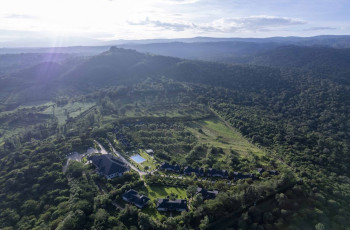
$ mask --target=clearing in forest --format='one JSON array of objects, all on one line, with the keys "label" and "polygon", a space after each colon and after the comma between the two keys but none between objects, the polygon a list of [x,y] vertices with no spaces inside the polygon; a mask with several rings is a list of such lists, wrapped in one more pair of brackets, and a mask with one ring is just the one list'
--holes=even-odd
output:
[{"label": "clearing in forest", "polygon": [[42,114],[52,114],[56,116],[60,125],[64,124],[66,121],[68,117],[75,118],[79,116],[81,114],[92,108],[96,104],[92,102],[70,102],[63,106],[51,106],[42,112]]},{"label": "clearing in forest", "polygon": [[243,158],[249,158],[252,154],[258,156],[263,156],[266,154],[260,149],[251,143],[245,138],[236,130],[233,128],[228,126],[221,120],[217,117],[212,117],[214,118],[210,118],[191,122],[187,129],[194,134],[197,138],[199,143],[208,144],[218,147],[223,148],[224,152],[228,152],[231,149],[239,154]]}]

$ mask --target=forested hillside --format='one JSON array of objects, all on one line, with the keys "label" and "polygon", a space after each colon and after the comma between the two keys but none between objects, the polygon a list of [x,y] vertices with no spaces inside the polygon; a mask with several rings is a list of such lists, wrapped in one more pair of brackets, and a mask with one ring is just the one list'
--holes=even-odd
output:
[{"label": "forested hillside", "polygon": [[295,68],[313,71],[317,76],[328,78],[332,78],[348,85],[350,51],[348,47],[343,48],[341,44],[342,40],[333,39],[325,40],[316,38],[312,41],[308,39],[304,41],[297,39],[293,41],[292,37],[288,42],[287,38],[279,40],[271,38],[266,40],[260,39],[250,39],[235,41],[220,41],[189,43],[179,43],[133,44],[119,45],[123,47],[134,49],[141,52],[198,60],[202,60],[220,62],[230,64],[238,63],[239,64],[249,64],[262,66]]},{"label": "forested hillside", "polygon": [[[277,49],[251,59],[253,64],[228,64],[189,60],[140,53],[114,47],[102,54],[86,58],[76,57],[58,61],[22,64],[21,70],[2,75],[0,81],[7,84],[1,87],[0,126],[0,184],[5,185],[0,187],[0,228],[7,229],[261,229],[348,229],[350,225],[350,188],[349,184],[350,146],[349,136],[350,92],[348,69],[348,50],[337,50],[329,48],[303,48],[291,46]],[[66,171],[62,170],[66,163],[66,154],[73,152],[83,153],[90,147],[99,148],[94,140],[109,148],[119,150],[128,160],[131,152],[151,148],[155,150],[154,161],[176,163],[185,166],[222,169],[228,171],[228,179],[218,179],[211,182],[192,176],[182,179],[164,174],[151,174],[141,177],[134,171],[111,180],[99,177],[92,166],[77,162],[70,163]],[[142,191],[153,199],[156,194],[185,197],[190,201],[189,210],[175,215],[158,214],[154,203],[142,210],[122,203],[121,195],[131,188]],[[191,192],[192,185],[219,190],[219,195],[214,199],[205,201]],[[257,173],[257,168],[277,170],[280,174]],[[236,180],[237,171],[245,175],[258,174],[252,178]],[[146,167],[154,169],[160,166],[150,163]]]}]

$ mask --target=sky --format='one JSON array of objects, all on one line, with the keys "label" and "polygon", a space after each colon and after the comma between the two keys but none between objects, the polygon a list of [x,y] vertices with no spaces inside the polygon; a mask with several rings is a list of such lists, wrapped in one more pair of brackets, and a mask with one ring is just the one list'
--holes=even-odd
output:
[{"label": "sky", "polygon": [[140,39],[167,38],[184,38],[201,36],[208,37],[262,37],[285,36],[312,36],[325,34],[350,35],[350,0],[344,0],[0,0],[0,44],[24,40],[31,41],[39,41],[49,38],[53,40],[68,39],[72,41],[83,41],[93,43],[97,40]]}]

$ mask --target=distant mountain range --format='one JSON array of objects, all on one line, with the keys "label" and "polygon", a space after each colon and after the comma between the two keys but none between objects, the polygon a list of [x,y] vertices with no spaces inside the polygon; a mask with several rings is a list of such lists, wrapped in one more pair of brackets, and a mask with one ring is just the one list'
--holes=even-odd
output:
[{"label": "distant mountain range", "polygon": [[204,37],[185,38],[173,39],[155,39],[133,40],[120,40],[110,41],[106,42],[106,45],[135,44],[141,44],[164,43],[178,42],[185,43],[212,42],[241,42],[264,43],[271,43],[290,44],[310,46],[329,46],[337,48],[345,48],[350,47],[350,35],[319,35],[321,36],[305,37],[296,37],[292,36],[288,37],[279,37],[257,38],[226,38]]},{"label": "distant mountain range", "polygon": [[269,43],[276,43],[280,45],[285,44],[283,45],[289,44],[305,46],[328,46],[336,48],[350,48],[350,35],[319,35],[321,36],[307,37],[280,37],[258,38],[226,38],[204,37],[185,38],[165,39],[151,39],[129,40],[120,40],[104,41],[93,39],[77,37],[50,37],[38,39],[33,39],[27,38],[19,40],[0,42],[0,53],[4,53],[4,48],[27,48],[50,47],[86,46],[102,46],[125,45],[156,44],[163,43],[172,43],[176,42],[185,43],[192,43],[225,42],[241,42],[260,43],[264,44]]}]

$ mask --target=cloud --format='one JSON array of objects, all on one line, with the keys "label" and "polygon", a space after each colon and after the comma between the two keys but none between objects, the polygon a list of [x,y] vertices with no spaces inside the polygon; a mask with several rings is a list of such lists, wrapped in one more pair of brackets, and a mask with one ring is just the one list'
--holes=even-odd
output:
[{"label": "cloud", "polygon": [[17,30],[12,30],[0,29],[0,39],[2,38],[9,37],[7,38],[24,37],[33,36],[37,34],[39,32],[33,31]]},{"label": "cloud", "polygon": [[194,27],[196,27],[196,25],[192,24],[180,23],[164,22],[157,20],[150,20],[148,17],[144,20],[136,22],[132,22],[128,21],[128,24],[131,25],[148,25],[164,29],[167,29],[175,31],[183,31],[187,29],[191,29]]},{"label": "cloud", "polygon": [[283,17],[267,16],[263,15],[261,16],[256,16],[236,18],[222,18],[214,21],[202,27],[204,30],[211,31],[229,32],[246,31],[269,31],[274,29],[279,28],[297,25],[302,25],[307,23],[300,19]]},{"label": "cloud", "polygon": [[37,17],[31,15],[19,14],[11,14],[6,16],[3,18],[16,19],[36,19]]},{"label": "cloud", "polygon": [[338,28],[334,27],[324,27],[320,26],[322,27],[312,27],[304,29],[303,31],[313,31],[328,30],[335,30]]},{"label": "cloud", "polygon": [[300,19],[283,17],[267,16],[250,16],[252,17],[230,18],[221,18],[208,23],[195,24],[195,23],[172,22],[168,22],[157,20],[152,20],[147,17],[147,19],[136,22],[132,22],[128,21],[128,25],[133,25],[152,26],[156,28],[167,29],[167,30],[178,31],[193,30],[200,33],[207,32],[222,32],[226,33],[237,32],[248,32],[257,31],[264,32],[282,28],[290,26],[307,24],[306,22]]}]

